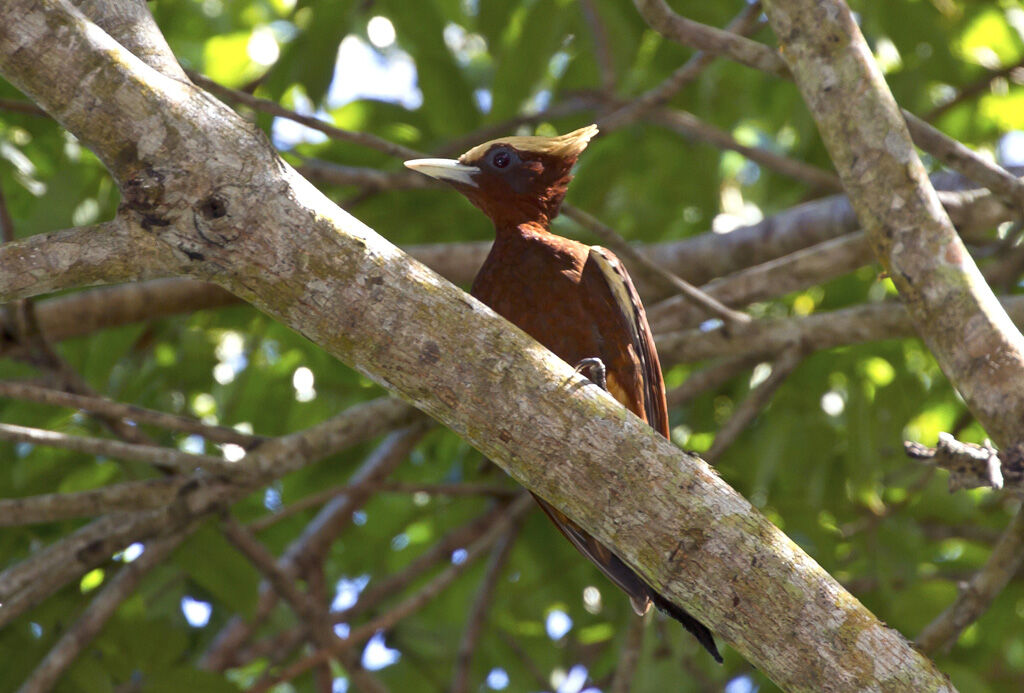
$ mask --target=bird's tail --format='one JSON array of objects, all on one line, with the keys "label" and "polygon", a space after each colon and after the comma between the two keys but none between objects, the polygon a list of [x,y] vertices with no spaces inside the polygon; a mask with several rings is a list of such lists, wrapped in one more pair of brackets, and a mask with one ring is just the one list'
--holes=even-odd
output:
[{"label": "bird's tail", "polygon": [[690,632],[718,663],[722,663],[723,661],[710,630],[687,612],[661,595],[651,590],[650,596],[653,603],[657,608],[682,624],[686,630]]}]

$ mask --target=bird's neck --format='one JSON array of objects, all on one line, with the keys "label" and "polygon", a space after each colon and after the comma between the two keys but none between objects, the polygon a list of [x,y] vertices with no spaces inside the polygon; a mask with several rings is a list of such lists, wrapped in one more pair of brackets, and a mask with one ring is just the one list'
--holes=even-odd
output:
[{"label": "bird's neck", "polygon": [[552,235],[546,221],[531,221],[516,223],[495,223],[496,242],[504,242],[543,237]]}]

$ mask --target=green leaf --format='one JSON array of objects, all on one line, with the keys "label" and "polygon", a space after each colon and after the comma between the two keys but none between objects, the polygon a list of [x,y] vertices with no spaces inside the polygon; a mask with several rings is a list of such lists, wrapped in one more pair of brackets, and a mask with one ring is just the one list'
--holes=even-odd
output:
[{"label": "green leaf", "polygon": [[379,3],[395,27],[398,44],[412,55],[416,65],[419,86],[422,92],[428,121],[437,134],[452,134],[464,132],[472,128],[479,119],[471,89],[444,40],[444,32],[447,22],[432,0],[409,2],[394,0],[383,0]]},{"label": "green leaf", "polygon": [[316,104],[321,103],[333,78],[338,48],[343,37],[354,29],[355,11],[355,0],[305,0],[296,7],[294,16],[301,25],[299,32],[284,45],[279,59],[270,70],[263,86],[271,99],[279,99],[289,87],[295,84],[301,85],[305,94]]},{"label": "green leaf", "polygon": [[198,584],[229,609],[248,616],[254,612],[260,576],[256,570],[223,536],[216,528],[215,523],[208,523],[187,540],[174,554],[174,561]]}]

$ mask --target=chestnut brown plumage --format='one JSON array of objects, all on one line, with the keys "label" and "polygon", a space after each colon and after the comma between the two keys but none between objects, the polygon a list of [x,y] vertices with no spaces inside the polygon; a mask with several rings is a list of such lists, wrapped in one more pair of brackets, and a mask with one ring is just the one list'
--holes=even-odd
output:
[{"label": "chestnut brown plumage", "polygon": [[[606,388],[615,398],[665,436],[669,435],[665,390],[658,358],[643,307],[625,268],[610,251],[557,236],[549,231],[550,221],[557,215],[578,157],[598,130],[594,124],[559,137],[510,137],[493,140],[470,149],[457,160],[421,159],[406,162],[407,167],[451,184],[494,221],[496,241],[474,281],[471,293],[544,345],[570,365],[590,368],[591,378]],[[705,626],[647,584],[627,564],[561,512],[537,496],[538,503],[570,542],[628,595],[637,614],[645,614],[652,604],[681,622],[718,661],[722,661],[711,634]]]}]

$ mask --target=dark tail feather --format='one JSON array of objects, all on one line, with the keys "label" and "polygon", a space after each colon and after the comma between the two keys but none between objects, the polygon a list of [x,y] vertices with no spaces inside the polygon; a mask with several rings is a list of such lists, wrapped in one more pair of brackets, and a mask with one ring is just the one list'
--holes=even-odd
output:
[{"label": "dark tail feather", "polygon": [[684,610],[651,590],[651,599],[657,608],[681,623],[711,655],[719,664],[723,661],[710,630]]}]

